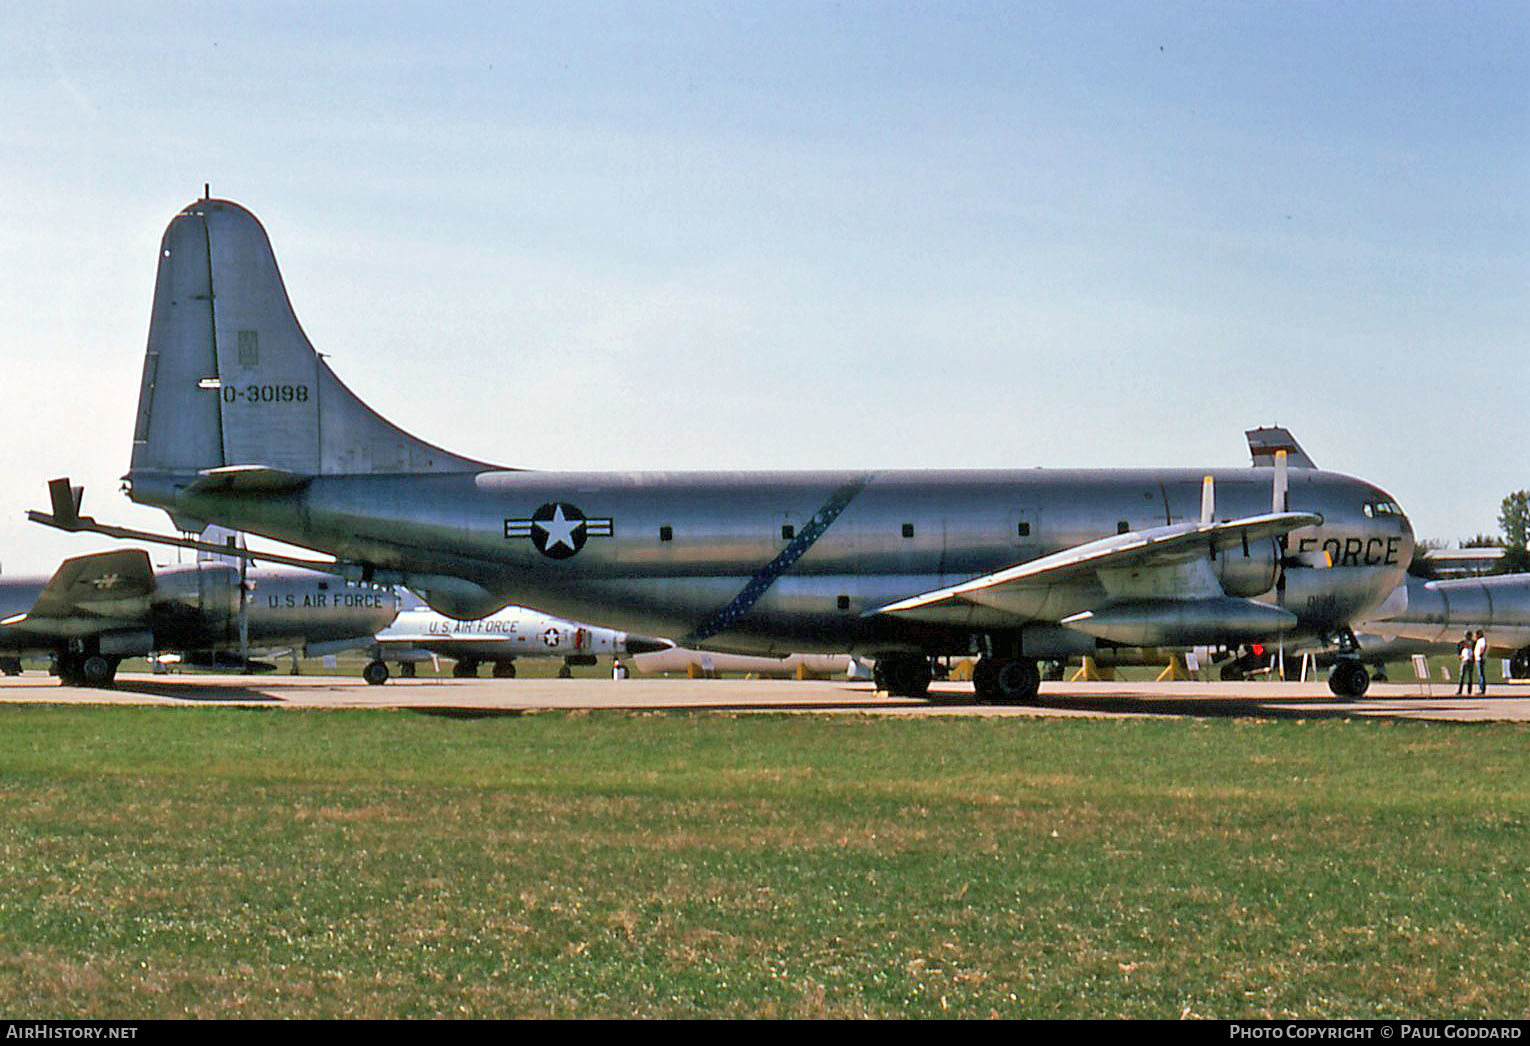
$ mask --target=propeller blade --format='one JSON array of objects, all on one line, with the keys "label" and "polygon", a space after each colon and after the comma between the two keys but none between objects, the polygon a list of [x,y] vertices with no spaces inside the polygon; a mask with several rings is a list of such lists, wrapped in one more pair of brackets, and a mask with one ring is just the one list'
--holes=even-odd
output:
[{"label": "propeller blade", "polygon": [[250,672],[249,623],[249,588],[247,579],[248,559],[241,557],[240,562],[239,587],[239,611],[240,656],[246,673]]}]

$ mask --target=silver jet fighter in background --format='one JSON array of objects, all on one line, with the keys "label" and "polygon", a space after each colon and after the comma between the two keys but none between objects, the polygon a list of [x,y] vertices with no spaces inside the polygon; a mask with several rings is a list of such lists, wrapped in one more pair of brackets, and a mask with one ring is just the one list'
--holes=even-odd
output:
[{"label": "silver jet fighter in background", "polygon": [[[1193,645],[1320,637],[1354,654],[1350,624],[1378,605],[1400,580],[1414,545],[1410,524],[1385,491],[1345,474],[1302,468],[1219,470],[1178,469],[652,473],[535,472],[497,466],[444,451],[395,427],[358,400],[313,349],[293,313],[265,231],[253,215],[233,202],[203,198],[174,217],[162,241],[128,485],[132,500],[166,509],[183,531],[212,521],[331,554],[358,579],[408,586],[448,617],[481,617],[513,602],[578,620],[672,638],[684,646],[748,653],[845,652],[874,656],[882,683],[900,695],[927,691],[931,655],[980,654],[975,686],[980,700],[1025,701],[1037,695],[1037,658],[1060,658],[1111,645]],[[1369,678],[1357,660],[1330,680],[1340,694],[1362,693]]]},{"label": "silver jet fighter in background", "polygon": [[312,657],[367,645],[376,631],[394,620],[400,602],[394,592],[304,570],[240,567],[210,560],[154,568],[143,549],[122,549],[66,559],[50,578],[0,578],[0,668],[19,673],[22,656],[52,655],[55,671],[66,685],[110,686],[123,658],[170,652],[181,653],[185,662],[213,667],[250,667],[250,652],[292,648]]},{"label": "silver jet fighter in background", "polygon": [[569,621],[520,607],[509,607],[486,617],[470,620],[453,619],[429,609],[405,609],[389,627],[377,634],[372,648],[375,660],[363,671],[368,682],[377,685],[388,680],[387,660],[401,663],[405,677],[413,676],[416,663],[441,655],[454,660],[453,677],[474,678],[481,663],[489,662],[495,678],[515,678],[515,661],[520,658],[558,658],[564,661],[559,677],[569,677],[569,666],[594,665],[599,655],[620,658],[673,648],[669,641]]}]

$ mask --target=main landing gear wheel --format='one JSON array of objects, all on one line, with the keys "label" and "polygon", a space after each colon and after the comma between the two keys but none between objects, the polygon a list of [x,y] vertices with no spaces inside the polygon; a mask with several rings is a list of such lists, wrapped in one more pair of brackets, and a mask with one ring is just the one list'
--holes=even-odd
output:
[{"label": "main landing gear wheel", "polygon": [[1023,658],[1013,659],[984,657],[974,666],[973,679],[977,698],[980,703],[999,704],[1026,704],[1034,702],[1039,694],[1040,672],[1035,661]]},{"label": "main landing gear wheel", "polygon": [[502,679],[515,678],[517,673],[516,667],[513,661],[499,661],[494,663],[492,674],[493,678]]},{"label": "main landing gear wheel", "polygon": [[86,656],[68,655],[57,659],[55,668],[61,683],[67,686],[107,687],[112,685],[120,659],[95,654]]},{"label": "main landing gear wheel", "polygon": [[476,661],[468,660],[459,660],[453,667],[452,674],[454,678],[474,678],[477,676],[478,664]]},{"label": "main landing gear wheel", "polygon": [[81,679],[85,685],[97,687],[105,687],[113,684],[118,662],[117,659],[99,655],[92,655],[85,658],[81,664]]},{"label": "main landing gear wheel", "polygon": [[363,670],[362,676],[369,685],[382,685],[388,681],[390,673],[386,663],[380,660],[375,660],[368,663]]},{"label": "main landing gear wheel", "polygon": [[876,688],[893,696],[927,699],[933,675],[929,659],[923,655],[913,655],[897,654],[877,658],[873,668],[873,677]]},{"label": "main landing gear wheel", "polygon": [[1512,676],[1517,679],[1522,679],[1530,677],[1530,647],[1525,647],[1515,652],[1510,659],[1510,668]]},{"label": "main landing gear wheel", "polygon": [[1338,662],[1330,672],[1329,685],[1331,692],[1340,698],[1355,699],[1364,695],[1370,683],[1370,676],[1365,666],[1358,660],[1345,659]]}]

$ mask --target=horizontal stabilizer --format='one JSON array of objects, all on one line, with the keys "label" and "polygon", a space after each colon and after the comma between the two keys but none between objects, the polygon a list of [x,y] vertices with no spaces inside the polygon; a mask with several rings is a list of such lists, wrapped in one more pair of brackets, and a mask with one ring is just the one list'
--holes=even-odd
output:
[{"label": "horizontal stabilizer", "polygon": [[348,576],[353,565],[334,562],[296,558],[272,553],[251,551],[241,546],[235,547],[100,523],[94,517],[79,515],[77,509],[80,499],[76,496],[64,515],[60,516],[60,485],[68,490],[68,479],[50,481],[49,487],[55,512],[50,514],[28,509],[27,516],[30,521],[72,532],[98,533],[113,538],[140,541],[189,549],[252,561],[275,563]]},{"label": "horizontal stabilizer", "polygon": [[297,490],[308,484],[312,477],[259,465],[232,465],[200,471],[200,477],[185,489],[191,495],[242,493],[279,493]]}]

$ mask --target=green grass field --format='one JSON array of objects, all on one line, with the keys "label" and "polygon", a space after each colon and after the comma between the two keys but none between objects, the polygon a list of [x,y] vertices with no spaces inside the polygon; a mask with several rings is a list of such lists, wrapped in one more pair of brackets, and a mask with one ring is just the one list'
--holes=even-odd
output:
[{"label": "green grass field", "polygon": [[0,1005],[10,1017],[538,1016],[1389,1017],[1530,1015],[1525,963],[1530,922],[1530,729],[1363,721],[921,720],[874,717],[571,714],[453,719],[407,712],[0,707]]}]

